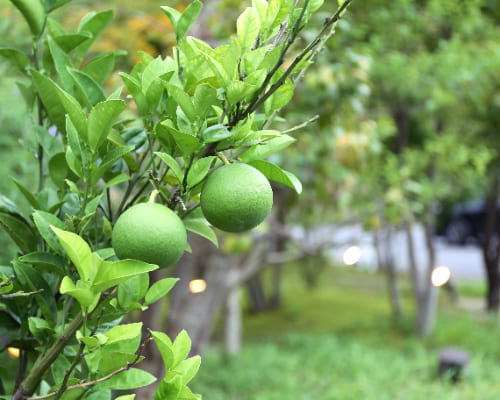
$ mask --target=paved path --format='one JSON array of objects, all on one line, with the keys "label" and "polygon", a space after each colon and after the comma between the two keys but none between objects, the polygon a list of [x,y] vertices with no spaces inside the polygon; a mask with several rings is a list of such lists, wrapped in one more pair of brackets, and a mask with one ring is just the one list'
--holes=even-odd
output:
[{"label": "paved path", "polygon": [[[445,265],[449,267],[451,271],[453,280],[458,281],[463,280],[476,281],[485,280],[485,275],[481,251],[479,247],[474,245],[460,246],[451,246],[447,244],[441,239],[437,238],[436,249],[436,266]],[[361,258],[358,264],[359,267],[373,269],[376,264],[376,256],[372,241],[372,235],[364,232],[358,227],[350,227],[346,228],[338,229],[334,232],[336,242],[343,244],[330,252],[332,258],[338,262],[342,262],[342,256],[345,249],[351,245],[358,245],[361,249]],[[404,233],[399,233],[394,237],[393,252],[398,269],[402,271],[408,271],[409,267],[408,262],[406,239]],[[426,249],[424,239],[423,230],[417,227],[414,232],[415,244],[415,249],[417,257],[417,264],[420,266],[426,266]]]}]

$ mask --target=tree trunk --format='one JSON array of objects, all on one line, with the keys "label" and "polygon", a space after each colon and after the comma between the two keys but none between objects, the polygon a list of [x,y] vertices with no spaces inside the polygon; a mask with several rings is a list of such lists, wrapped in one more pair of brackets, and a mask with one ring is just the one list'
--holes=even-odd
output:
[{"label": "tree trunk", "polygon": [[[403,314],[403,308],[399,289],[397,283],[396,267],[394,262],[394,258],[392,252],[392,233],[390,227],[383,230],[374,230],[373,235],[374,245],[376,252],[378,269],[384,271],[386,276],[387,282],[388,293],[392,310],[392,316],[395,321],[399,321]],[[381,237],[383,235],[383,231],[385,231],[385,238]]]},{"label": "tree trunk", "polygon": [[236,354],[241,350],[242,342],[242,325],[241,308],[238,287],[234,287],[229,290],[226,302],[225,325],[225,345],[226,351],[230,354]]},{"label": "tree trunk", "polygon": [[482,250],[487,279],[487,286],[486,305],[488,311],[498,311],[500,303],[500,272],[499,268],[500,252],[500,241],[496,235],[497,227],[497,206],[499,195],[499,182],[496,178],[491,186],[491,190],[486,199],[485,236],[482,245]]},{"label": "tree trunk", "polygon": [[246,283],[247,288],[252,310],[257,313],[265,311],[268,309],[268,302],[266,298],[261,274],[257,272],[257,274],[250,278]]}]

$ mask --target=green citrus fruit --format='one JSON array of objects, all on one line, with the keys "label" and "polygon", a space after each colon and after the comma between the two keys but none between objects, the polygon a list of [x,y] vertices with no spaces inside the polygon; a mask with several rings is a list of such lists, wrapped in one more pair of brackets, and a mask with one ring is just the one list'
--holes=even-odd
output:
[{"label": "green citrus fruit", "polygon": [[119,259],[134,259],[157,265],[162,268],[175,264],[183,254],[187,244],[187,234],[183,223],[176,213],[164,206],[156,203],[140,203],[126,210],[116,221],[112,234],[112,245]]},{"label": "green citrus fruit", "polygon": [[261,223],[270,212],[273,202],[273,193],[268,180],[261,172],[249,165],[240,163],[226,165],[214,171],[208,178],[201,192],[201,208],[206,219],[216,228],[229,232],[242,232],[253,228]]}]

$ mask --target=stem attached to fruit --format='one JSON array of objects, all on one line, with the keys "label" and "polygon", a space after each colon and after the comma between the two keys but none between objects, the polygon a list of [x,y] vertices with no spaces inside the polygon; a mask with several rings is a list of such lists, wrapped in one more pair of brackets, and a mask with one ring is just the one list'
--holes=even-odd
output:
[{"label": "stem attached to fruit", "polygon": [[157,196],[160,192],[160,191],[156,189],[152,191],[149,198],[148,202],[150,203],[154,203]]}]

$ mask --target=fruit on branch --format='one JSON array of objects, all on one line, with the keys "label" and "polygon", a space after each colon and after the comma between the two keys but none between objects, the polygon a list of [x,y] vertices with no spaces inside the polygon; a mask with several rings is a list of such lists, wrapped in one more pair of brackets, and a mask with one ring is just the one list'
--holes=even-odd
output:
[{"label": "fruit on branch", "polygon": [[207,179],[201,193],[201,206],[204,216],[214,227],[227,232],[241,232],[249,230],[260,224],[270,212],[273,202],[273,194],[270,183],[262,173],[250,165],[238,163],[223,166],[213,172]]},{"label": "fruit on branch", "polygon": [[179,260],[187,246],[187,237],[186,230],[182,221],[174,211],[158,203],[141,203],[131,207],[122,214],[115,223],[112,234],[112,246],[119,259],[134,259],[157,265],[161,268],[171,266]]}]

